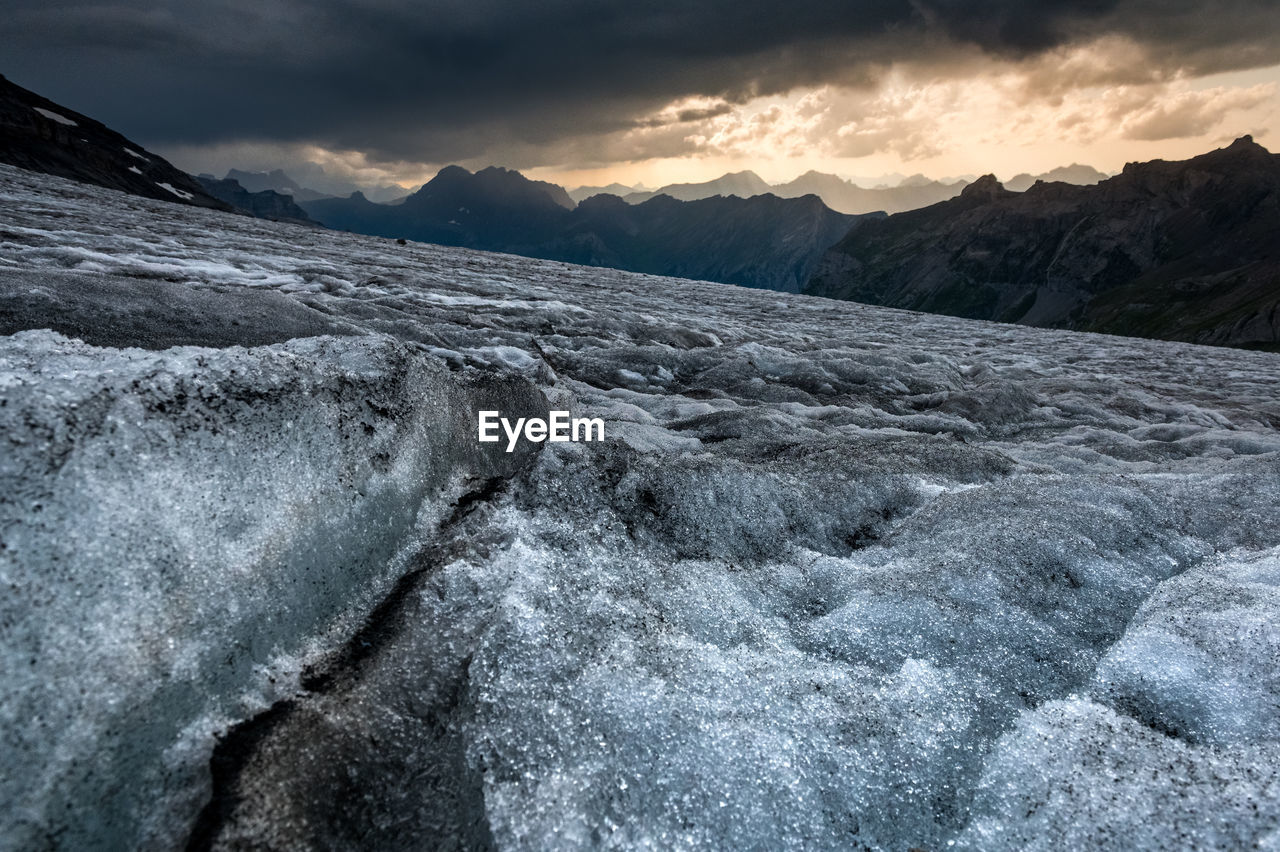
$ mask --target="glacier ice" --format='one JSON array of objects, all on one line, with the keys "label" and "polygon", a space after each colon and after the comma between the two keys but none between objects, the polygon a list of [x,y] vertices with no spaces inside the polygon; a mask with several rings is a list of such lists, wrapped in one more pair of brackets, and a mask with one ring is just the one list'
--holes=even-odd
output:
[{"label": "glacier ice", "polygon": [[[159,352],[97,349],[47,331],[25,331],[0,340],[0,418],[8,446],[0,459],[0,527],[3,533],[4,701],[0,704],[6,765],[0,797],[13,809],[4,834],[19,846],[33,845],[69,809],[82,809],[81,818],[61,828],[62,844],[128,847],[134,840],[120,824],[150,810],[157,788],[192,786],[191,769],[167,760],[201,717],[237,717],[246,693],[266,687],[267,669],[368,610],[393,580],[394,558],[421,526],[428,529],[468,481],[492,477],[515,465],[484,453],[470,440],[468,387],[434,362],[389,339],[315,337],[254,349],[173,348]],[[536,390],[511,386],[497,396],[505,405],[539,411]]]},{"label": "glacier ice", "polygon": [[[1280,845],[1280,356],[992,324],[308,229],[164,204],[0,166],[0,316],[16,333],[0,339],[2,581],[0,845],[307,848],[1004,849],[1232,849]],[[528,446],[516,459],[474,441],[479,408],[524,416],[554,409],[606,420],[606,442]],[[190,339],[192,313],[237,314],[245,318]],[[128,308],[128,281],[164,303]],[[98,292],[126,310],[87,312]]]}]

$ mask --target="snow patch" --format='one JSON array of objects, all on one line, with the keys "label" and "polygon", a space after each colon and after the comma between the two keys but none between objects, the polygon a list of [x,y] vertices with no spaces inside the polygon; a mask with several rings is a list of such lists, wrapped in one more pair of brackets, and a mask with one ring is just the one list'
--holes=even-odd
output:
[{"label": "snow patch", "polygon": [[158,186],[177,196],[186,200],[190,200],[194,198],[193,194],[189,192],[175,188],[167,182],[157,182]]},{"label": "snow patch", "polygon": [[78,126],[77,122],[54,111],[39,107],[33,107],[33,110],[45,117],[60,124],[67,126]]}]

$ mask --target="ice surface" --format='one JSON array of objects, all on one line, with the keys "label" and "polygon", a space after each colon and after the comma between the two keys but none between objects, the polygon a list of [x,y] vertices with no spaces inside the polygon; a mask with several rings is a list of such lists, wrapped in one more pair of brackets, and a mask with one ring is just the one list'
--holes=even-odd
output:
[{"label": "ice surface", "polygon": [[1012,731],[1001,738],[988,758],[975,799],[972,822],[956,842],[956,848],[981,850],[1132,849],[1224,849],[1274,848],[1280,828],[1280,749],[1274,739],[1250,746],[1219,747],[1190,743],[1154,730],[1102,704],[1074,697],[1050,702],[1020,718]]},{"label": "ice surface", "polygon": [[1201,565],[1166,583],[1144,603],[1123,638],[1112,646],[1096,671],[1094,689],[1099,697],[1137,717],[1149,726],[1185,740],[1222,745],[1280,741],[1280,602],[1280,550],[1230,555]]},{"label": "ice surface", "polygon": [[[107,340],[69,292],[76,280],[161,286],[169,309],[146,321],[110,316],[114,345],[181,325],[189,306],[270,296],[297,325],[253,348],[97,349],[31,330],[3,339],[5,428],[22,439],[0,453],[17,498],[5,506],[3,680],[4,766],[35,767],[41,783],[6,788],[0,818],[12,837],[88,838],[106,825],[123,844],[170,843],[189,832],[208,793],[211,734],[285,694],[294,699],[229,738],[196,841],[217,848],[432,848],[445,837],[467,848],[844,849],[1230,849],[1280,846],[1280,356],[990,324],[281,225],[157,202],[0,167],[0,266],[54,282],[16,300],[24,323]],[[541,445],[537,456],[497,471],[431,431],[441,412],[469,412],[500,376],[509,399],[606,419],[605,443]],[[471,503],[449,510],[467,474],[493,479]],[[326,568],[305,569],[308,536],[328,542]],[[352,626],[404,574],[359,634]],[[238,332],[224,326],[206,342],[225,347]]]},{"label": "ice surface", "polygon": [[243,715],[247,692],[266,689],[264,668],[279,658],[305,653],[308,641],[368,610],[392,580],[396,552],[435,522],[470,476],[486,477],[504,461],[483,459],[470,438],[470,397],[439,365],[386,338],[312,338],[256,349],[171,348],[162,352],[96,349],[41,330],[0,338],[0,418],[8,446],[0,459],[0,527],[4,532],[0,621],[5,627],[0,714],[4,759],[5,844],[29,848],[54,825],[70,848],[133,846],[138,831],[165,827],[138,825],[140,817],[168,820],[174,806],[199,807],[197,801],[155,803],[155,789],[199,791],[194,765],[174,766],[164,752],[178,748],[194,723],[206,738],[214,723]]}]

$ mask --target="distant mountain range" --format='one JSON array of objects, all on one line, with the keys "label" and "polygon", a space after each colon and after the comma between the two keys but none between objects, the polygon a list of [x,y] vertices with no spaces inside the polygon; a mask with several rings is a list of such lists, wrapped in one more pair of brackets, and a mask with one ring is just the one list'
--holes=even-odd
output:
[{"label": "distant mountain range", "polygon": [[699,200],[716,196],[734,196],[745,198],[768,194],[783,198],[795,198],[814,194],[834,211],[857,215],[874,212],[890,213],[927,205],[958,195],[965,185],[963,181],[948,183],[926,180],[921,183],[905,183],[895,187],[867,189],[834,175],[811,171],[787,183],[772,186],[750,170],[728,174],[707,182],[671,184],[652,191],[627,193],[621,196],[628,203],[639,204],[661,195],[687,201]]},{"label": "distant mountain range", "polygon": [[[684,202],[719,196],[747,198],[767,193],[786,199],[815,194],[835,211],[854,215],[873,212],[895,213],[918,208],[956,197],[970,180],[934,180],[919,174],[903,178],[895,185],[867,188],[832,174],[810,171],[789,182],[770,185],[752,171],[741,171],[703,182],[669,184],[654,190],[614,183],[603,186],[583,186],[564,192],[573,205],[599,194],[616,195],[631,204],[639,204],[663,194]],[[292,197],[296,202],[308,202],[328,198],[346,198],[356,191],[374,203],[395,203],[408,196],[410,191],[396,185],[367,188],[327,175],[318,164],[310,163],[293,169],[307,175],[303,180],[281,169],[260,173],[231,168],[225,176],[252,192],[273,191]],[[1006,188],[1021,192],[1038,181],[1060,181],[1083,185],[1096,183],[1106,178],[1106,174],[1088,166],[1074,164],[1039,175],[1020,174],[1005,183]]]},{"label": "distant mountain range", "polygon": [[1020,174],[1003,183],[1005,188],[1012,191],[1021,192],[1028,190],[1037,182],[1062,182],[1077,185],[1093,185],[1106,179],[1110,176],[1091,167],[1078,164],[1056,168],[1046,173],[1034,176],[1027,173]]},{"label": "distant mountain range", "polygon": [[207,175],[198,175],[197,179],[201,185],[210,195],[258,218],[307,224],[314,224],[304,210],[296,204],[292,196],[269,190],[250,192],[234,179],[219,180]]},{"label": "distant mountain range", "polygon": [[228,211],[234,208],[209,194],[200,183],[162,158],[99,122],[23,88],[0,76],[0,161],[32,171],[42,172],[114,189],[145,197]]},{"label": "distant mountain range", "polygon": [[399,205],[377,205],[358,193],[344,199],[323,199],[301,203],[313,219],[337,229],[651,273],[710,280],[794,292],[808,280],[824,250],[842,236],[858,218],[832,211],[813,195],[789,200],[766,194],[750,198],[716,197],[687,202],[663,196],[633,206],[610,194],[593,196],[577,206],[560,186],[528,179],[516,172],[492,166],[475,173],[451,165]]},{"label": "distant mountain range", "polygon": [[653,191],[629,193],[621,197],[628,203],[638,204],[660,195],[665,195],[678,200],[691,201],[717,196],[734,196],[745,198],[771,193],[775,189],[751,170],[727,174],[707,182],[670,184]]},{"label": "distant mountain range", "polygon": [[[359,191],[332,198],[321,190],[350,187],[313,164],[303,165],[306,183],[280,170],[193,178],[114,130],[0,77],[0,162],[171,202],[376,235],[823,296],[956,316],[1195,342],[1280,350],[1280,158],[1245,136],[1223,149],[1180,162],[1133,163],[1110,179],[1088,166],[1071,165],[1040,176],[1018,175],[1004,187],[992,174],[970,182],[907,178],[894,187],[864,188],[833,175],[811,172],[774,187],[748,171],[697,184],[675,184],[650,193],[596,193],[577,200],[561,187],[494,166],[474,173],[453,165],[408,196],[377,203]],[[845,209],[910,211],[856,215],[832,209],[832,202]]]},{"label": "distant mountain range", "polygon": [[[581,187],[568,193],[578,202],[597,192],[619,195],[627,203],[638,204],[660,195],[688,201],[712,197],[734,195],[744,198],[765,194],[786,198],[816,195],[831,209],[850,214],[877,212],[895,213],[918,208],[956,197],[969,184],[967,180],[939,181],[916,175],[902,179],[897,185],[867,188],[832,174],[810,171],[787,183],[770,185],[751,170],[727,174],[707,182],[671,184],[652,191],[633,191],[628,187],[618,184],[602,187]],[[1090,184],[1105,179],[1108,175],[1090,167],[1074,164],[1040,175],[1021,174],[1010,180],[1009,189],[1026,190],[1038,180]]]},{"label": "distant mountain range", "polygon": [[574,203],[579,203],[587,198],[600,194],[609,194],[622,197],[641,192],[647,192],[647,189],[639,185],[630,186],[615,182],[604,186],[581,186],[567,191]]},{"label": "distant mountain range", "polygon": [[1280,159],[1246,136],[1227,147],[1184,161],[1128,164],[1121,174],[1091,187],[1039,182],[1021,194],[1008,191],[991,174],[968,186],[957,199],[876,220],[862,220],[826,254],[806,293],[956,316],[1204,343],[1280,349]]},{"label": "distant mountain range", "polygon": [[[226,174],[223,180],[234,181],[248,192],[258,192],[269,191],[286,196],[297,202],[333,197],[329,194],[302,187],[281,169],[276,169],[269,172],[253,172],[232,168]],[[210,179],[217,179],[210,175]]]},{"label": "distant mountain range", "polygon": [[329,175],[318,163],[307,163],[293,168],[294,176],[279,168],[268,172],[255,172],[232,168],[225,174],[225,179],[234,180],[251,192],[272,191],[289,196],[298,202],[337,197],[346,197],[355,192],[360,192],[371,200],[380,203],[390,203],[407,196],[411,191],[397,185],[388,185],[371,188],[360,187],[349,181]]}]

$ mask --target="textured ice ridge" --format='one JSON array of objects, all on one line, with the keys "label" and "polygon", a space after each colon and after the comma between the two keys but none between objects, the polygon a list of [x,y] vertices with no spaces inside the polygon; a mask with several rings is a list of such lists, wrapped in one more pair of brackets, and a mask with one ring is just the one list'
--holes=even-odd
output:
[{"label": "textured ice ridge", "polygon": [[[271,696],[272,665],[286,669],[324,635],[367,612],[398,574],[395,554],[427,534],[461,490],[519,464],[505,455],[479,452],[469,414],[482,399],[531,413],[545,410],[531,385],[493,380],[479,389],[435,360],[389,338],[309,338],[257,349],[99,350],[49,332],[31,331],[0,339],[0,432],[8,443],[0,459],[0,562],[4,700],[0,707],[5,771],[0,776],[5,846],[32,848],[51,835],[67,847],[122,848],[185,823],[200,801],[209,732]],[[185,791],[187,801],[156,801],[157,790]]]}]

